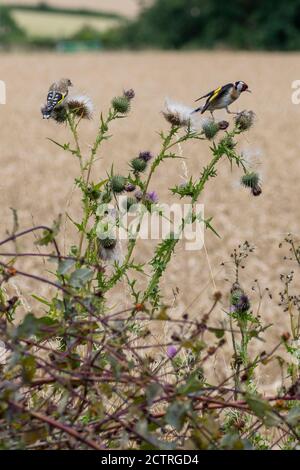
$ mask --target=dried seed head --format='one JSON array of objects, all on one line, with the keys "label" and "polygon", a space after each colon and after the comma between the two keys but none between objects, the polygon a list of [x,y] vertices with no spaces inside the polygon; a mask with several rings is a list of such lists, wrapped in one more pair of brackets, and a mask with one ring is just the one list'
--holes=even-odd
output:
[{"label": "dried seed head", "polygon": [[255,119],[255,113],[252,111],[245,111],[247,110],[240,112],[235,118],[235,123],[238,128],[242,131],[245,131],[251,128],[254,123]]},{"label": "dried seed head", "polygon": [[84,95],[79,95],[77,96],[73,96],[68,98],[66,101],[65,105],[71,113],[82,119],[91,119],[93,114],[94,108],[93,104],[90,98]]},{"label": "dried seed head", "polygon": [[99,239],[99,245],[106,249],[112,249],[116,247],[117,242],[116,238],[113,238],[113,236],[108,236],[107,238],[103,238]]},{"label": "dried seed head", "polygon": [[190,127],[192,120],[192,115],[193,109],[189,108],[184,105],[174,102],[170,100],[166,100],[165,105],[165,110],[162,112],[165,118],[172,126],[181,127]]}]

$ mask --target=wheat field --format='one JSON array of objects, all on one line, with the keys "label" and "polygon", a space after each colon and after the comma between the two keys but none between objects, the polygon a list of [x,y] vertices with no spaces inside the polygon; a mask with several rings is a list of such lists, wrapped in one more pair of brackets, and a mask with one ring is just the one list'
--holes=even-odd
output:
[{"label": "wheat field", "polygon": [[[221,238],[207,231],[205,235],[205,250],[186,252],[182,243],[178,247],[163,284],[166,295],[175,315],[187,309],[191,316],[201,315],[216,289],[223,293],[223,309],[213,312],[213,321],[217,322],[226,316],[227,301],[226,296],[234,279],[234,270],[229,261],[231,252],[237,244],[246,240],[255,245],[256,251],[249,260],[239,281],[248,291],[255,309],[259,302],[257,291],[250,291],[257,278],[262,292],[268,287],[274,293],[272,301],[265,294],[260,309],[263,319],[276,325],[268,336],[274,345],[288,324],[288,319],[278,307],[279,275],[292,266],[282,263],[283,253],[277,248],[287,231],[300,236],[299,199],[300,148],[299,135],[300,107],[291,103],[292,81],[300,76],[299,58],[297,54],[236,53],[229,52],[149,53],[123,53],[82,54],[81,55],[25,54],[1,55],[1,78],[7,84],[7,105],[0,106],[1,124],[1,179],[0,184],[1,210],[1,238],[12,226],[11,206],[18,210],[21,229],[38,224],[50,225],[57,214],[67,212],[77,221],[80,216],[80,199],[72,184],[78,170],[77,163],[72,157],[53,145],[47,138],[51,137],[60,142],[69,142],[66,127],[42,120],[40,112],[49,83],[62,76],[71,77],[77,91],[88,93],[94,102],[96,110],[94,120],[81,125],[81,147],[87,152],[97,128],[97,113],[107,111],[111,97],[130,87],[135,88],[136,96],[129,118],[113,123],[112,131],[113,137],[102,149],[93,174],[94,180],[101,180],[113,162],[116,172],[126,172],[129,159],[142,150],[159,151],[158,130],[168,127],[161,114],[165,98],[169,97],[191,106],[196,98],[216,86],[230,81],[245,80],[254,93],[243,95],[232,110],[253,109],[257,116],[255,128],[242,136],[239,145],[241,151],[256,160],[263,177],[263,194],[256,198],[239,186],[239,173],[225,161],[220,166],[218,179],[211,180],[201,200],[205,205],[205,217],[213,216],[213,224]],[[161,201],[173,201],[168,188],[181,182],[182,166],[180,161],[165,164],[159,168],[150,189],[158,192]],[[196,177],[207,162],[209,154],[206,142],[195,142],[182,147],[189,175]],[[25,304],[31,305],[33,286],[16,278],[11,289],[22,292]],[[74,235],[68,222],[63,228],[59,241],[65,254]],[[151,252],[152,242],[141,242],[135,258],[142,261]],[[20,250],[32,249],[33,236],[19,245]],[[125,291],[120,290],[113,303],[125,303]],[[37,272],[46,268],[36,262],[28,266]],[[226,117],[221,110],[217,116]],[[173,293],[177,287],[178,291],[175,299]],[[261,379],[268,381],[268,373]],[[267,347],[258,343],[260,350]]]},{"label": "wheat field", "polygon": [[[46,3],[50,6],[58,7],[75,8],[79,8],[92,9],[121,14],[128,17],[135,17],[139,10],[139,2],[136,0],[84,0],[84,2],[81,0],[48,0],[44,3]],[[41,2],[38,0],[6,0],[2,3],[9,5],[13,5],[15,4],[22,5],[36,5]]]}]

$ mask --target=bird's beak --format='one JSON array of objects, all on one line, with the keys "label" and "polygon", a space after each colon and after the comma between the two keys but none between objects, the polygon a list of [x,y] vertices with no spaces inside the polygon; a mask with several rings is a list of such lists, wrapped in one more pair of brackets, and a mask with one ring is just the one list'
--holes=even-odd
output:
[{"label": "bird's beak", "polygon": [[252,91],[248,89],[244,90],[247,92],[252,93]]}]

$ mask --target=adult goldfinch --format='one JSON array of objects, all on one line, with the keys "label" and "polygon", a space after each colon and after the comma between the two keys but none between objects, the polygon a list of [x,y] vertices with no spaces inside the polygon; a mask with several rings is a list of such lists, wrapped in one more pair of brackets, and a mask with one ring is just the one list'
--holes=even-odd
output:
[{"label": "adult goldfinch", "polygon": [[204,98],[207,98],[206,102],[203,106],[196,109],[193,111],[196,112],[201,111],[202,115],[207,109],[213,116],[213,112],[217,109],[221,109],[225,108],[229,114],[237,114],[229,111],[228,106],[238,99],[241,93],[245,91],[250,92],[246,83],[242,81],[238,81],[236,82],[227,84],[216,89],[197,99],[196,102]]},{"label": "adult goldfinch", "polygon": [[67,96],[69,91],[69,87],[73,85],[70,79],[61,79],[53,83],[50,87],[47,96],[47,102],[46,106],[42,109],[43,119],[49,119],[54,109],[62,104]]}]

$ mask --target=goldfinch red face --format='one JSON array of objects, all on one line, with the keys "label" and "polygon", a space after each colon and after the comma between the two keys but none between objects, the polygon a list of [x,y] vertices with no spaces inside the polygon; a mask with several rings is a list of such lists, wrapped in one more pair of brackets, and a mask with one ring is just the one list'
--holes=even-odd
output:
[{"label": "goldfinch red face", "polygon": [[242,81],[239,81],[235,82],[235,87],[239,92],[243,92],[246,91],[251,93],[252,92],[248,89],[248,85],[244,82]]}]

